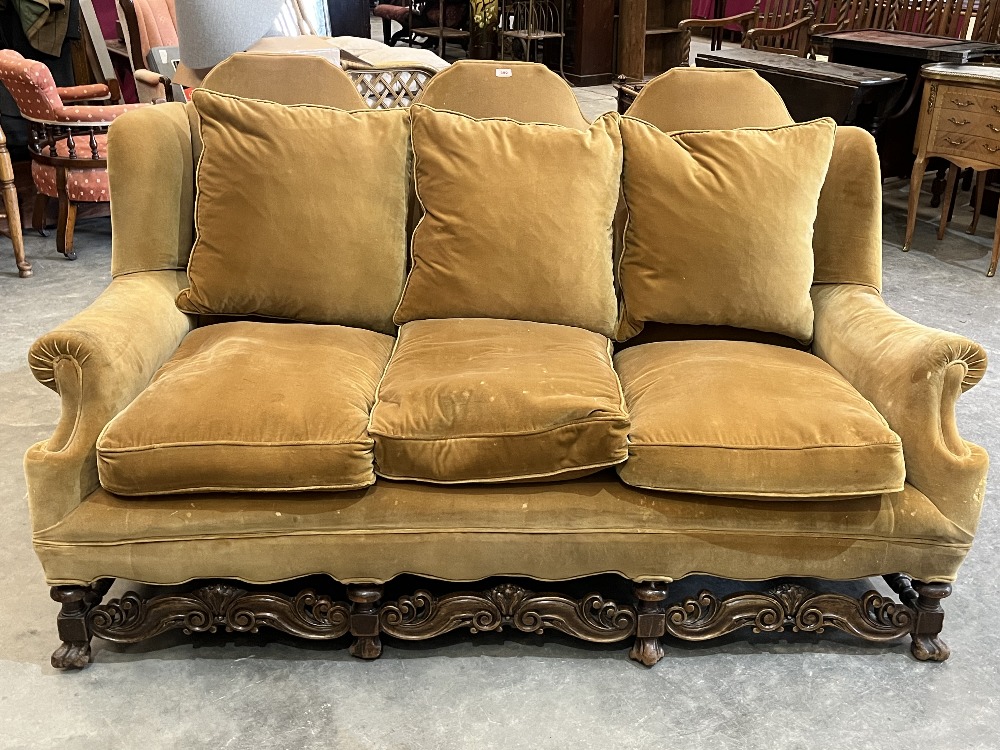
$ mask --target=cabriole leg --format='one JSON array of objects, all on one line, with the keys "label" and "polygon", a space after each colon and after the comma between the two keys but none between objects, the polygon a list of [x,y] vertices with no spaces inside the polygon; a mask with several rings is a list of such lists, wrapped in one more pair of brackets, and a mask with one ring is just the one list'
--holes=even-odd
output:
[{"label": "cabriole leg", "polygon": [[55,586],[50,589],[50,597],[62,605],[57,620],[58,633],[62,643],[51,656],[51,665],[57,669],[81,669],[89,664],[91,655],[91,636],[86,618],[90,610],[99,603],[110,587],[112,580],[107,579],[90,586]]},{"label": "cabriole leg", "polygon": [[667,584],[660,582],[644,581],[634,585],[634,593],[638,601],[636,624],[636,640],[629,654],[630,658],[647,666],[654,666],[664,655],[661,639],[666,631],[665,609],[664,602],[667,596]]},{"label": "cabriole leg", "polygon": [[915,658],[922,661],[945,661],[950,655],[950,649],[941,639],[939,635],[943,627],[944,611],[940,601],[951,594],[952,586],[946,583],[925,583],[914,581],[913,586],[918,595],[914,605],[916,612],[916,618],[913,626],[911,651]]},{"label": "cabriole leg", "polygon": [[350,655],[367,660],[377,659],[381,654],[382,648],[379,636],[380,631],[378,613],[383,587],[375,584],[352,584],[347,587],[348,598],[351,602],[350,631],[355,638],[349,649]]}]

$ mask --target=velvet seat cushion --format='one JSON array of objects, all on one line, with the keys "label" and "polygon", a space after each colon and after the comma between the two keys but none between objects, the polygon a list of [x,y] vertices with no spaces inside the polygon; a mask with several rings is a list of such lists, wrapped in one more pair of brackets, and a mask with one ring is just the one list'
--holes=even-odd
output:
[{"label": "velvet seat cushion", "polygon": [[189,333],[171,359],[158,371],[149,387],[107,425],[96,443],[101,485],[115,494],[139,496],[211,491],[267,491],[359,488],[373,484],[373,445],[366,428],[377,385],[392,348],[392,337],[366,330],[324,325],[261,323],[241,321],[206,326]]},{"label": "velvet seat cushion", "polygon": [[528,321],[574,326],[613,336],[617,319],[612,256],[612,226],[619,195],[622,153],[617,114],[603,115],[586,131],[558,125],[524,123],[503,119],[478,119],[417,104],[410,108],[416,194],[425,213],[414,231],[411,247],[412,265],[394,320],[398,325],[415,320],[472,317]]},{"label": "velvet seat cushion", "polygon": [[903,488],[905,474],[901,441],[874,407],[828,364],[806,352],[764,344],[730,341],[655,342],[626,349],[615,356],[632,423],[628,461],[617,468],[622,479],[629,484],[647,489],[753,498],[833,498],[897,492]]},{"label": "velvet seat cushion", "polygon": [[380,386],[368,429],[375,441],[376,471],[382,477],[446,483],[517,481],[531,479],[554,479],[593,471],[626,459],[628,422],[619,383],[611,364],[610,343],[606,337],[585,330],[564,326],[521,321],[462,318],[411,322],[402,326],[397,344]]}]

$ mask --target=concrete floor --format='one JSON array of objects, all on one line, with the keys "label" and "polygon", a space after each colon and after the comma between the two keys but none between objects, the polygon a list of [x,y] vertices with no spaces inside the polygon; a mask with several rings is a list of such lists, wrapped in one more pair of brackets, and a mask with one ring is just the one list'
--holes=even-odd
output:
[{"label": "concrete floor", "polygon": [[[1000,746],[1000,675],[998,671],[1000,586],[991,562],[1000,552],[1000,490],[992,480],[978,537],[947,607],[945,635],[954,652],[949,663],[920,664],[908,656],[907,645],[872,647],[838,635],[811,637],[739,635],[704,645],[668,644],[666,659],[650,670],[628,661],[626,644],[598,648],[555,636],[500,635],[447,637],[422,644],[387,643],[381,660],[368,664],[349,657],[343,644],[309,644],[270,634],[246,637],[168,635],[138,648],[95,643],[95,663],[80,673],[57,673],[47,663],[56,641],[55,612],[30,544],[21,456],[29,444],[49,436],[58,417],[58,397],[34,381],[24,359],[31,340],[85,307],[109,282],[110,224],[105,218],[83,222],[77,233],[79,260],[71,264],[56,254],[54,238],[26,238],[35,278],[18,280],[6,241],[0,237],[0,537],[0,588],[6,596],[0,618],[0,748],[102,747],[453,748],[619,747],[802,748],[987,748]],[[900,252],[905,213],[906,185],[892,182],[885,187],[885,289],[889,304],[918,321],[965,334],[982,342],[994,357],[1000,352],[1000,280],[984,277],[994,222],[984,219],[975,238],[962,232],[970,213],[961,206],[944,242],[934,240],[935,211],[924,208],[913,252]],[[996,368],[959,402],[962,434],[1000,456],[996,419],[1000,381]],[[615,106],[607,90],[579,92],[588,114]]]}]

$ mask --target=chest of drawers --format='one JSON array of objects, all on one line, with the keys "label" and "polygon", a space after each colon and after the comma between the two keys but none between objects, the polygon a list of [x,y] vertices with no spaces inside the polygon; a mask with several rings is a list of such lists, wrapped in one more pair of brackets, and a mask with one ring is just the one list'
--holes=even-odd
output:
[{"label": "chest of drawers", "polygon": [[[974,232],[978,219],[986,171],[1000,168],[1000,66],[973,64],[935,64],[925,66],[920,70],[925,82],[915,146],[916,158],[911,177],[906,236],[903,250],[908,250],[912,243],[922,183],[930,159],[938,156],[951,162],[945,196],[950,196],[959,169],[971,168],[977,172],[977,204],[970,232]],[[1000,252],[1000,232],[995,236],[988,276],[994,276]],[[939,239],[946,225],[949,200],[944,200]]]}]

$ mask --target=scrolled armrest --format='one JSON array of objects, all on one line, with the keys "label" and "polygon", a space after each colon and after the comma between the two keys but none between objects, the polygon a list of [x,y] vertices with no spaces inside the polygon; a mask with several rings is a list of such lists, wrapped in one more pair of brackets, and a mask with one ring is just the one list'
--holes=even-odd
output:
[{"label": "scrolled armrest", "polygon": [[749,23],[756,19],[758,15],[756,11],[749,11],[736,15],[713,19],[706,19],[694,18],[682,20],[678,24],[678,28],[682,30],[689,29],[712,28],[721,28],[733,24],[738,23],[745,26]]},{"label": "scrolled armrest", "polygon": [[988,364],[985,350],[969,338],[920,325],[891,310],[874,288],[850,284],[814,286],[815,332],[813,351],[840,372],[878,410],[902,440],[908,482],[928,497],[948,519],[970,535],[974,534],[981,510],[988,459],[984,449],[961,438],[956,421],[955,408],[958,397],[981,380]]},{"label": "scrolled armrest", "polygon": [[158,368],[170,357],[193,326],[194,319],[179,311],[174,302],[177,292],[187,285],[184,273],[173,271],[158,271],[119,276],[87,309],[37,340],[28,354],[29,364],[36,379],[61,395],[61,417],[51,438],[30,447],[24,459],[33,529],[38,532],[55,524],[97,487],[96,439],[104,426],[145,388]]}]

